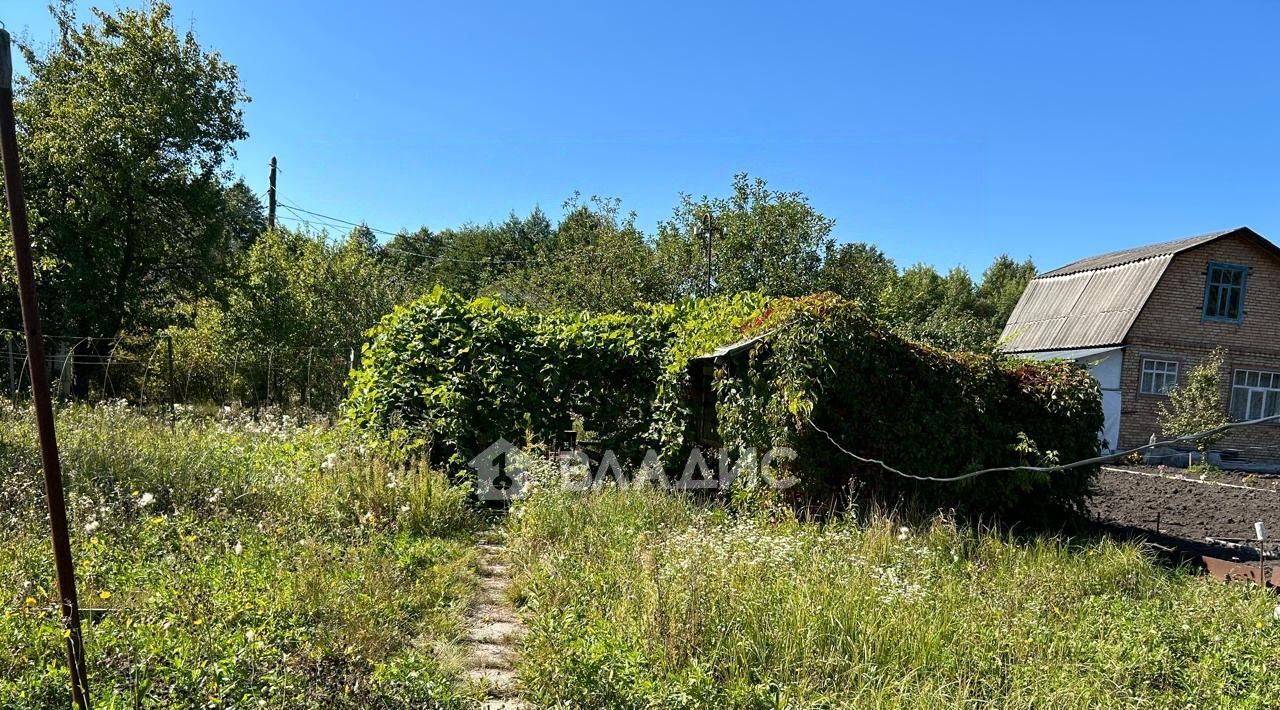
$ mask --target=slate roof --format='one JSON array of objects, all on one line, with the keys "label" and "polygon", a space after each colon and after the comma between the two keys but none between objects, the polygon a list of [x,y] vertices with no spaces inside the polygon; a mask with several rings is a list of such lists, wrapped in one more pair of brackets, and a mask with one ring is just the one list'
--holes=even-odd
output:
[{"label": "slate roof", "polygon": [[1254,240],[1280,257],[1280,248],[1246,227],[1231,229],[1087,258],[1042,274],[1031,281],[1014,310],[1001,336],[1001,349],[1007,352],[1032,352],[1103,347],[1121,345],[1152,292],[1176,255],[1229,235],[1238,235]]}]

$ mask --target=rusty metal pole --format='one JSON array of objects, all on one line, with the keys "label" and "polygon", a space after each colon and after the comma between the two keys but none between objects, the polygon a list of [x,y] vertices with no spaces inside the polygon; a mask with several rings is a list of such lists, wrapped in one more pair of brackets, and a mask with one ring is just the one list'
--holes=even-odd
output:
[{"label": "rusty metal pole", "polygon": [[171,432],[176,430],[176,408],[175,391],[174,368],[174,354],[173,333],[167,334],[167,379],[169,414]]},{"label": "rusty metal pole", "polygon": [[21,307],[27,344],[32,393],[39,439],[56,572],[72,682],[72,697],[76,706],[84,710],[89,709],[88,679],[67,521],[63,486],[48,379],[44,367],[45,363],[31,253],[30,238],[20,174],[13,103],[11,41],[8,32],[0,28],[0,158],[3,162],[6,197],[9,211]]}]

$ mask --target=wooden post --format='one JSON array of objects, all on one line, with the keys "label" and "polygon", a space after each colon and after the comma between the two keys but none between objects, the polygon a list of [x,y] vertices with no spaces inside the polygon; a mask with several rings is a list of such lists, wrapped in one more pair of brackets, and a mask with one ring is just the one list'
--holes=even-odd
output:
[{"label": "wooden post", "polygon": [[268,194],[268,228],[274,230],[276,222],[277,198],[276,190],[277,162],[276,157],[272,156],[270,163],[269,183]]},{"label": "wooden post", "polygon": [[11,40],[7,31],[0,29],[0,156],[3,166],[21,308],[29,358],[32,392],[40,447],[62,619],[72,682],[72,700],[82,710],[89,710],[88,678],[65,505],[64,489],[56,438],[54,417],[45,363],[26,209],[22,186],[13,106]]}]

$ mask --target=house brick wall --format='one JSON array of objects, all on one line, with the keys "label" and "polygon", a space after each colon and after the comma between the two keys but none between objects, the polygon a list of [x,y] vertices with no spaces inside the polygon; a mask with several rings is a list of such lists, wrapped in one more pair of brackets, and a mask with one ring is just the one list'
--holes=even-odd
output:
[{"label": "house brick wall", "polygon": [[[1140,394],[1141,363],[1147,358],[1179,361],[1181,378],[1220,344],[1228,350],[1226,366],[1219,380],[1224,402],[1230,403],[1232,373],[1239,368],[1280,372],[1280,257],[1244,236],[1233,235],[1175,256],[1127,336],[1121,380],[1122,402],[1120,448],[1130,448],[1146,444],[1153,433],[1164,436],[1158,424],[1159,406],[1168,400],[1167,396]],[[1242,322],[1238,324],[1203,321],[1203,309],[1207,268],[1210,261],[1249,266]],[[1239,449],[1245,457],[1256,460],[1280,460],[1280,425],[1263,425],[1237,430],[1218,445],[1222,448]]]}]

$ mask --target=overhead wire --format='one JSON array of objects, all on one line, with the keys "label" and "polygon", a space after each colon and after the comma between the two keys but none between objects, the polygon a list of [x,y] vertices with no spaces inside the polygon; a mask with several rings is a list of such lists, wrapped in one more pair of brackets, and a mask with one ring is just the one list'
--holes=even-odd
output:
[{"label": "overhead wire", "polygon": [[906,473],[878,459],[857,455],[843,446],[827,431],[818,426],[812,419],[808,419],[809,426],[822,435],[837,449],[848,456],[861,462],[878,466],[888,472],[907,479],[930,482],[956,482],[987,474],[1020,472],[1057,473],[1120,460],[1129,456],[1157,448],[1168,448],[1178,444],[1195,442],[1236,428],[1280,421],[1280,414],[1246,421],[1232,422],[1198,433],[1149,444],[1103,456],[1094,457],[1066,464],[1051,466],[1010,466],[981,469],[953,476],[937,476]]}]

